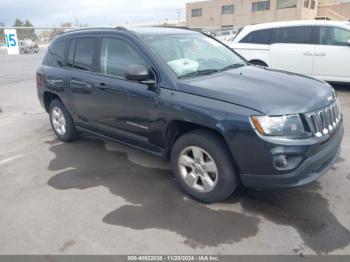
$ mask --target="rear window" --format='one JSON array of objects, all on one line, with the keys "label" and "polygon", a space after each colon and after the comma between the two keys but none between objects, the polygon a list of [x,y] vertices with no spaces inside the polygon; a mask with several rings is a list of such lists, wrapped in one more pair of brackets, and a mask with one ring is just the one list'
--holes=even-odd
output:
[{"label": "rear window", "polygon": [[61,67],[65,65],[65,53],[67,41],[65,40],[61,40],[63,41],[56,41],[49,47],[48,51],[45,56],[43,63],[44,65],[48,66],[57,67]]},{"label": "rear window", "polygon": [[243,43],[260,44],[269,44],[271,40],[272,30],[273,29],[261,29],[263,30],[258,30],[250,33],[246,36],[239,42]]},{"label": "rear window", "polygon": [[313,27],[311,26],[298,26],[294,27],[287,27],[277,28],[275,29],[273,42],[276,43],[300,44],[312,44],[314,43],[313,38]]}]

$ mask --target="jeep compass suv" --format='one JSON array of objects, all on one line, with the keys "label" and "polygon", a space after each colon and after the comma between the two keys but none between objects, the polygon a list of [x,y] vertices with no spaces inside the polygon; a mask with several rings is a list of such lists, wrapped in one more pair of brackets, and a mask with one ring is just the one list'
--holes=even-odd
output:
[{"label": "jeep compass suv", "polygon": [[173,171],[181,187],[191,196],[201,201],[209,203],[225,200],[241,183],[246,187],[261,188],[275,188],[299,186],[315,180],[327,171],[337,160],[343,135],[342,118],[338,99],[332,87],[325,82],[300,75],[250,65],[241,57],[220,42],[200,33],[184,29],[152,27],[142,27],[130,29],[88,29],[67,32],[57,37],[49,48],[42,65],[37,72],[37,88],[40,102],[49,114],[52,128],[59,139],[66,142],[76,140],[81,132],[87,132],[146,151],[171,161]]}]

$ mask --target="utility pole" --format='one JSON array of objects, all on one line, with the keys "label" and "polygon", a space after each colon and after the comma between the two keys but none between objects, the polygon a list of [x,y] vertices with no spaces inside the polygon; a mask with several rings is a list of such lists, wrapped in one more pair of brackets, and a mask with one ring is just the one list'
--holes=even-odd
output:
[{"label": "utility pole", "polygon": [[183,10],[180,9],[176,9],[176,10],[178,17],[178,24],[180,24],[181,20],[181,11]]}]

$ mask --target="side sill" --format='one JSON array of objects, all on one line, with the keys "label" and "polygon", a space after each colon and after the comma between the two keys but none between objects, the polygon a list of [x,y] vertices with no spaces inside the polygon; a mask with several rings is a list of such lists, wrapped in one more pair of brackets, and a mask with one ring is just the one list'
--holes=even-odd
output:
[{"label": "side sill", "polygon": [[140,146],[137,146],[126,142],[122,140],[118,139],[108,136],[104,135],[94,131],[84,128],[80,126],[76,126],[77,131],[82,132],[83,132],[95,135],[103,139],[108,140],[113,142],[122,144],[139,150],[156,156],[162,158],[160,159],[166,160],[166,154],[165,150],[163,150],[160,152],[149,150]]}]

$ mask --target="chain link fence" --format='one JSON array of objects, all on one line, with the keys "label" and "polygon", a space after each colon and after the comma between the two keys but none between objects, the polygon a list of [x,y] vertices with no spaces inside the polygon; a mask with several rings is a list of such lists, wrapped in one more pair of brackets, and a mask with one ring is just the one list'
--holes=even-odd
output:
[{"label": "chain link fence", "polygon": [[[8,88],[19,82],[35,80],[35,71],[40,65],[47,49],[51,41],[58,35],[67,30],[75,29],[76,28],[53,27],[49,28],[15,27],[0,27],[0,89]],[[12,29],[16,30],[19,53],[18,55],[9,55],[7,45],[5,34],[5,29]]]}]

